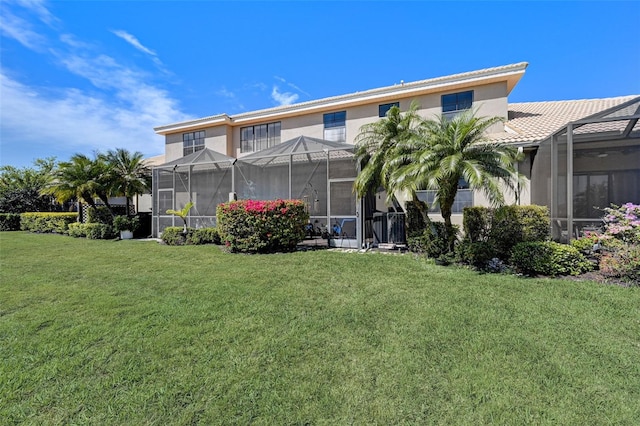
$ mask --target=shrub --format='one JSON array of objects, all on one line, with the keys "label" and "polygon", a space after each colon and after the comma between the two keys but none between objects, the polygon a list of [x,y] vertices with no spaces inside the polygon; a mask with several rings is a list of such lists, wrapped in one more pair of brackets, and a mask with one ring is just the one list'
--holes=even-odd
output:
[{"label": "shrub", "polygon": [[598,246],[600,238],[596,235],[592,235],[584,237],[577,239],[572,239],[570,245],[579,250],[583,254],[587,255],[591,254],[594,250],[594,246]]},{"label": "shrub", "polygon": [[[421,235],[416,237],[412,237],[407,240],[408,247],[412,252],[424,254],[428,257],[438,259],[447,254],[452,242],[450,238],[456,239],[456,236],[450,237],[448,236],[446,226],[443,222],[431,222]],[[455,234],[457,234],[459,229],[455,224],[454,227]]]},{"label": "shrub", "polygon": [[86,236],[89,239],[111,239],[115,237],[115,234],[111,225],[100,223],[85,223],[84,226],[85,226]]},{"label": "shrub", "polygon": [[617,206],[613,204],[608,208],[604,209],[605,215],[603,219],[605,223],[605,234],[632,244],[640,244],[640,205],[636,205],[632,203],[627,203],[621,206]]},{"label": "shrub", "polygon": [[230,251],[235,252],[258,253],[293,250],[297,244],[303,240],[305,235],[305,226],[308,222],[309,216],[305,209],[305,204],[299,200],[283,200],[267,201],[243,200],[219,204],[217,208],[218,230],[221,238]]},{"label": "shrub", "polygon": [[406,231],[407,237],[416,237],[421,235],[426,228],[429,222],[427,215],[428,207],[426,203],[421,201],[409,201],[405,203],[406,217]]},{"label": "shrub", "polygon": [[108,208],[104,206],[100,206],[96,208],[91,207],[87,209],[87,216],[86,223],[99,223],[111,225],[114,219],[112,214]]},{"label": "shrub", "polygon": [[162,233],[161,238],[165,244],[174,246],[187,245],[219,244],[222,242],[221,241],[217,228],[212,227],[196,229],[192,228],[187,228],[186,235],[184,232],[184,227],[166,227]]},{"label": "shrub", "polygon": [[465,239],[472,242],[483,242],[488,240],[491,228],[493,213],[492,209],[485,207],[465,207],[463,210],[463,227]]},{"label": "shrub", "polygon": [[213,227],[209,227],[207,228],[202,228],[194,230],[189,239],[188,244],[200,245],[201,244],[220,244],[221,240],[217,228]]},{"label": "shrub", "polygon": [[512,248],[517,244],[521,242],[543,241],[549,239],[550,221],[547,207],[541,206],[530,205],[528,206],[505,206],[497,208],[493,214],[489,236],[489,240],[493,246],[498,257],[502,259],[507,259],[511,256]]},{"label": "shrub", "polygon": [[614,251],[605,253],[600,260],[600,273],[606,277],[619,278],[633,285],[640,285],[640,244],[626,244]]},{"label": "shrub", "polygon": [[113,224],[114,232],[129,231],[134,232],[140,225],[138,216],[131,216],[131,217],[124,215],[118,215],[113,218]]},{"label": "shrub", "polygon": [[16,231],[20,230],[20,214],[14,213],[0,213],[0,231]]},{"label": "shrub", "polygon": [[527,275],[539,275],[539,274],[552,276],[561,275],[578,275],[592,269],[592,264],[574,247],[550,241],[519,242],[513,249],[513,253],[510,260],[512,265],[520,272]]},{"label": "shrub", "polygon": [[87,233],[86,224],[76,222],[68,225],[68,234],[72,237],[78,238],[87,236]]},{"label": "shrub", "polygon": [[22,213],[20,221],[21,223],[20,228],[27,231],[45,233],[68,233],[68,224],[76,222],[78,217],[77,213],[60,213],[38,212],[31,212],[27,213]]},{"label": "shrub", "polygon": [[491,244],[485,241],[470,241],[465,239],[456,246],[456,258],[458,262],[470,265],[481,270],[486,270],[490,261],[495,258],[495,253]]},{"label": "shrub", "polygon": [[176,246],[186,245],[190,240],[190,236],[194,233],[195,229],[193,228],[187,228],[186,234],[183,232],[185,228],[181,227],[174,227],[168,227],[163,230],[161,236],[162,241],[167,245]]}]

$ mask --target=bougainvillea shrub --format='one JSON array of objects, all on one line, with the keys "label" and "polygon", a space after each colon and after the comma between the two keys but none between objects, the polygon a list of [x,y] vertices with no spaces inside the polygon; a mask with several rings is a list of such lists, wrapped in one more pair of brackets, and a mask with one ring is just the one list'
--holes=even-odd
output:
[{"label": "bougainvillea shrub", "polygon": [[309,216],[305,209],[305,204],[300,200],[242,200],[219,204],[217,208],[217,226],[220,237],[225,246],[232,252],[255,253],[262,253],[294,250],[297,244],[303,240],[305,235],[305,226],[308,222]]}]

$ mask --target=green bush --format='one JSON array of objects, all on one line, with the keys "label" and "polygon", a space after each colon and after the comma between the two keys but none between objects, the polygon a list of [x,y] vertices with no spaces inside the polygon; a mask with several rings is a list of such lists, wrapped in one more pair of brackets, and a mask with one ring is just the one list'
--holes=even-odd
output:
[{"label": "green bush", "polygon": [[601,274],[607,277],[619,278],[633,285],[640,285],[640,245],[636,244],[625,244],[613,251],[603,254],[600,260],[599,268]]},{"label": "green bush", "polygon": [[513,252],[510,261],[512,265],[520,272],[527,275],[546,275],[550,276],[563,275],[578,275],[591,270],[593,266],[575,247],[550,241],[535,241],[531,242],[522,242],[513,247]]},{"label": "green bush", "polygon": [[89,239],[110,239],[115,238],[115,233],[112,226],[107,224],[99,223],[85,223],[86,237]]},{"label": "green bush", "polygon": [[470,265],[481,270],[486,270],[489,263],[495,257],[495,253],[491,244],[485,241],[470,241],[465,239],[456,246],[456,260],[461,263]]},{"label": "green bush", "polygon": [[221,240],[217,228],[213,227],[196,229],[188,227],[185,235],[183,227],[166,227],[161,234],[161,239],[165,244],[174,246],[189,245],[220,244]]},{"label": "green bush", "polygon": [[309,216],[305,209],[305,204],[299,200],[279,200],[271,201],[243,200],[219,204],[217,208],[217,221],[220,237],[231,252],[259,253],[294,250],[297,244],[303,240],[305,235],[305,226],[308,222]]},{"label": "green bush", "polygon": [[485,207],[465,207],[463,210],[463,227],[465,239],[471,242],[485,242],[488,240],[490,233],[493,214],[493,209]]},{"label": "green bush", "polygon": [[0,213],[0,231],[16,231],[20,230],[20,214],[14,213]]},{"label": "green bush", "polygon": [[220,244],[221,240],[217,228],[213,227],[209,227],[207,228],[202,228],[194,230],[189,239],[187,244],[199,245],[204,244]]},{"label": "green bush", "polygon": [[420,201],[409,201],[405,203],[406,219],[406,234],[408,238],[422,235],[429,222],[427,215],[428,209],[427,203]]},{"label": "green bush", "polygon": [[61,213],[39,212],[31,212],[27,213],[22,213],[20,221],[21,223],[20,228],[26,231],[44,233],[58,233],[63,234],[68,232],[68,225],[77,221],[78,216],[77,213]]},{"label": "green bush", "polygon": [[86,224],[77,222],[68,225],[68,232],[69,236],[77,238],[86,237],[87,235],[87,231]]},{"label": "green bush", "polygon": [[517,244],[523,242],[544,241],[549,238],[550,228],[550,222],[548,209],[543,206],[527,205],[529,206],[505,206],[497,208],[493,213],[489,235],[489,241],[493,246],[497,256],[502,259],[507,259],[511,256],[512,248]]},{"label": "green bush", "polygon": [[190,236],[194,233],[195,229],[193,228],[187,228],[186,234],[183,232],[185,228],[173,226],[175,227],[168,227],[163,230],[161,234],[161,238],[164,243],[168,245],[174,246],[178,246],[185,245],[190,241]]},{"label": "green bush", "polygon": [[[421,235],[416,237],[412,237],[407,240],[407,244],[410,251],[417,253],[424,254],[428,257],[438,259],[449,253],[449,248],[452,242],[450,238],[456,239],[456,236],[448,237],[446,226],[443,222],[431,222]],[[459,231],[459,227],[453,225],[455,234]]]},{"label": "green bush", "polygon": [[131,217],[124,215],[118,215],[113,218],[113,228],[116,233],[123,231],[130,231],[132,232],[138,229],[140,225],[140,222],[138,216],[131,216]]},{"label": "green bush", "polygon": [[572,239],[570,245],[574,247],[587,256],[593,252],[593,247],[599,243],[599,237],[595,235],[592,236],[584,237],[577,239]]},{"label": "green bush", "polygon": [[96,208],[91,207],[87,209],[87,216],[86,223],[99,223],[103,224],[112,225],[114,217],[110,211],[106,206],[100,206]]}]

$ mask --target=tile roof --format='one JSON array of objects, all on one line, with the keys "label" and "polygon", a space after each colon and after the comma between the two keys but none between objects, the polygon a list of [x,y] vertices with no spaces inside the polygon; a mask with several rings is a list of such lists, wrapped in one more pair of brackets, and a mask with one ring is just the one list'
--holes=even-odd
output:
[{"label": "tile roof", "polygon": [[[491,141],[509,143],[527,143],[538,142],[545,139],[569,123],[575,121],[589,117],[625,103],[639,97],[638,95],[611,98],[578,100],[513,103],[508,104],[508,119],[505,125],[505,132],[489,134]],[[615,123],[599,123],[597,126],[593,124],[588,125],[590,131],[608,131],[619,130],[625,126],[619,122]],[[611,115],[616,117],[635,114],[634,108],[628,107]]]}]

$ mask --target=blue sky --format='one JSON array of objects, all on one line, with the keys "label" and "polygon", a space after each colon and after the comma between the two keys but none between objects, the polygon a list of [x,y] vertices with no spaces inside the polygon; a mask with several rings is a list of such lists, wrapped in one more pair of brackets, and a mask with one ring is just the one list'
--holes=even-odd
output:
[{"label": "blue sky", "polygon": [[68,1],[0,0],[0,164],[31,166],[33,159],[54,156],[65,161],[75,152],[86,154],[121,147],[150,156],[163,153],[163,138],[154,134],[153,126],[225,112],[231,114],[354,92],[368,89],[524,61],[529,62],[527,72],[510,97],[510,102],[595,98],[640,94],[639,2],[610,1],[604,2],[346,2]]}]

